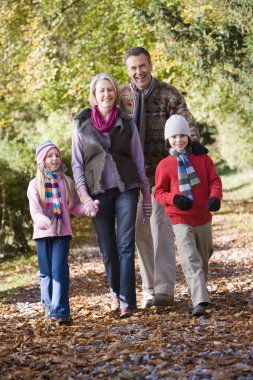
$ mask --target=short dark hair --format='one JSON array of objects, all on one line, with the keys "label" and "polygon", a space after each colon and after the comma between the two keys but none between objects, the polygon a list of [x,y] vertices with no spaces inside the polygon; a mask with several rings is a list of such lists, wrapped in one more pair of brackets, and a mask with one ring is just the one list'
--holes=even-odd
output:
[{"label": "short dark hair", "polygon": [[126,65],[126,60],[127,60],[129,56],[137,56],[141,54],[144,54],[148,59],[150,64],[151,62],[151,58],[150,54],[145,48],[141,47],[135,47],[126,51],[124,55],[124,62]]}]

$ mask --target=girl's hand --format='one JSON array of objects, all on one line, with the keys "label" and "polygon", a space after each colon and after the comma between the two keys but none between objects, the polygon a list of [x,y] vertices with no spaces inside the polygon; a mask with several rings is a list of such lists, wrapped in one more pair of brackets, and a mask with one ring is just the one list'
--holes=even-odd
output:
[{"label": "girl's hand", "polygon": [[50,228],[51,227],[51,223],[50,219],[46,216],[44,215],[40,215],[36,221],[35,223],[36,227],[37,227],[42,230],[46,230]]}]

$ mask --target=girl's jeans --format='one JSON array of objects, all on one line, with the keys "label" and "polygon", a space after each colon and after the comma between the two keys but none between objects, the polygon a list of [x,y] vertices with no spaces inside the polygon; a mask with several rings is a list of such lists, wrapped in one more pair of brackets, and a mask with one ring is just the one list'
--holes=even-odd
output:
[{"label": "girl's jeans", "polygon": [[61,237],[49,237],[38,239],[36,239],[38,259],[41,296],[41,302],[49,311],[49,317],[61,318],[70,316],[69,297],[69,273],[68,258],[70,243],[70,236],[65,236]]},{"label": "girl's jeans", "polygon": [[132,309],[136,308],[135,268],[134,260],[135,250],[135,223],[137,206],[139,191],[137,188],[125,192],[121,192],[116,188],[107,190],[104,194],[97,195],[96,198],[100,201],[98,215],[92,220],[98,237],[99,245],[108,279],[112,297],[118,297],[120,300],[120,306]]}]

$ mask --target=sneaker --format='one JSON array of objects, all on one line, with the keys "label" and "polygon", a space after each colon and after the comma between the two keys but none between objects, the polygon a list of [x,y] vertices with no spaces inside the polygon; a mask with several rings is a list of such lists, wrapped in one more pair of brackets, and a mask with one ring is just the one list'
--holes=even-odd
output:
[{"label": "sneaker", "polygon": [[174,297],[171,295],[169,295],[158,293],[154,295],[153,305],[156,306],[171,306],[173,303]]},{"label": "sneaker", "polygon": [[153,306],[153,302],[154,298],[153,297],[149,299],[143,299],[142,304],[142,309],[144,309],[149,308]]},{"label": "sneaker", "polygon": [[45,317],[49,317],[50,313],[49,307],[43,306],[43,310],[44,314]]},{"label": "sneaker", "polygon": [[120,316],[120,319],[128,318],[132,316],[133,314],[133,310],[131,310],[127,308],[121,308],[119,318]]},{"label": "sneaker", "polygon": [[206,303],[202,302],[204,303],[200,303],[193,308],[192,312],[192,316],[205,316],[206,314],[206,307],[207,307]]},{"label": "sneaker", "polygon": [[111,311],[118,311],[120,308],[120,302],[118,298],[113,298],[111,302]]},{"label": "sneaker", "polygon": [[73,321],[71,317],[61,317],[63,318],[58,318],[57,323],[58,321],[58,325],[63,326],[61,325],[65,325],[69,326],[72,325]]}]

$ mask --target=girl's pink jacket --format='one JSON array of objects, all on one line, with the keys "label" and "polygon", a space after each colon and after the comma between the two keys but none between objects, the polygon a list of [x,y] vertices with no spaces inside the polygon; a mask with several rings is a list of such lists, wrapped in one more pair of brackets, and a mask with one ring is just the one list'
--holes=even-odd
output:
[{"label": "girl's pink jacket", "polygon": [[[84,211],[84,207],[79,198],[74,184],[72,180],[70,182],[70,190],[72,198],[72,205],[71,209],[68,208],[67,203],[64,185],[60,173],[58,176],[58,182],[61,193],[62,199],[63,225],[62,229],[61,236],[73,236],[72,233],[70,218],[70,214],[77,216],[81,216],[85,215]],[[31,216],[33,220],[34,224],[34,228],[33,239],[43,238],[48,237],[52,237],[54,236],[52,227],[46,230],[39,229],[36,225],[36,221],[40,218],[41,215],[44,215],[44,211],[39,201],[39,196],[37,186],[37,182],[36,177],[30,181],[28,188],[27,194],[29,201],[29,205]]]}]

